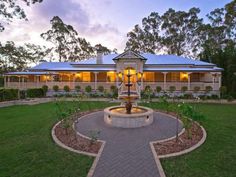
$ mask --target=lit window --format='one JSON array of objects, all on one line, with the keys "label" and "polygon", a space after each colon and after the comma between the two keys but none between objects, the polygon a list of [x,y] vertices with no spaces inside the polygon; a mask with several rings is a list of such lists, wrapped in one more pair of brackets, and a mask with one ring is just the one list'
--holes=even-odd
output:
[{"label": "lit window", "polygon": [[91,80],[91,73],[89,72],[82,72],[82,81],[85,82],[90,82]]}]

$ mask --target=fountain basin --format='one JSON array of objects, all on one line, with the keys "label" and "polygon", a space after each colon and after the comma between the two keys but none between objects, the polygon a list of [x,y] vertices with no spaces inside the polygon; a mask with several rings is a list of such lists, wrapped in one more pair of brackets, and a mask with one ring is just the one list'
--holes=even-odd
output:
[{"label": "fountain basin", "polygon": [[149,108],[140,106],[134,107],[132,108],[131,113],[132,114],[127,114],[126,112],[126,108],[123,106],[113,106],[105,109],[104,110],[104,119],[105,123],[114,127],[129,128],[134,128],[146,126],[150,125],[153,121],[153,110]]}]

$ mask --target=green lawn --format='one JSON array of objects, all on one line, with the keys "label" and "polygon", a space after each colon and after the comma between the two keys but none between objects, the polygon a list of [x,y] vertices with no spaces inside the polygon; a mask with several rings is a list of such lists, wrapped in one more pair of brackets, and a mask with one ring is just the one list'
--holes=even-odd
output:
[{"label": "green lawn", "polygon": [[[63,149],[54,144],[51,138],[50,133],[52,126],[57,120],[55,114],[55,107],[53,103],[48,103],[32,106],[14,106],[6,108],[0,108],[0,177],[61,177],[82,177],[86,175],[93,161],[93,158],[76,154]],[[236,177],[236,105],[199,104],[197,106],[207,117],[203,124],[206,129],[208,134],[206,143],[195,151],[189,154],[179,157],[161,160],[165,171],[168,177]],[[81,105],[81,109],[85,110],[97,108],[102,108],[111,104],[102,102],[86,102]],[[152,107],[162,107],[157,103],[154,103],[146,105]],[[73,104],[68,102],[65,104]]]},{"label": "green lawn", "polygon": [[[85,177],[93,162],[93,158],[86,156],[76,154],[63,149],[54,144],[50,135],[52,127],[57,120],[55,114],[55,106],[52,102],[51,103],[43,104],[31,106],[14,106],[6,108],[0,108],[0,177],[73,177]],[[106,103],[92,102],[94,103],[83,103],[81,107],[82,110],[86,110],[95,108],[101,108],[109,105]]]},{"label": "green lawn", "polygon": [[[204,145],[203,145],[198,149],[186,155],[173,158],[165,159],[161,160],[164,169],[166,173],[167,177],[236,177],[236,105],[230,105],[208,104],[197,104],[196,107],[206,116],[206,120],[203,121],[203,125],[207,132],[207,139]],[[152,103],[151,107],[159,107]]]}]

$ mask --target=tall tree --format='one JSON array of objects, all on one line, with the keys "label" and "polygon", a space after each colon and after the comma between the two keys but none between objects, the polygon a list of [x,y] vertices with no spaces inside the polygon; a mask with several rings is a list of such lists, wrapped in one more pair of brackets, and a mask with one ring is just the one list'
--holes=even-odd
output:
[{"label": "tall tree", "polygon": [[[4,24],[11,22],[14,18],[24,19],[27,20],[27,18],[24,9],[18,4],[19,0],[1,0],[0,3],[0,16],[2,16],[2,18],[0,22],[0,32],[4,30]],[[27,6],[29,6],[38,2],[39,3],[40,3],[44,0],[22,0],[19,2],[23,2],[26,3]]]},{"label": "tall tree", "polygon": [[147,17],[143,18],[142,23],[142,29],[139,25],[135,25],[134,29],[127,34],[128,40],[126,44],[126,49],[130,49],[137,52],[143,51],[142,52],[156,53],[160,50],[162,45],[161,42],[160,30],[161,18],[158,13],[154,12],[153,12]]},{"label": "tall tree", "polygon": [[157,53],[164,52],[169,54],[184,55],[193,56],[197,53],[200,42],[197,35],[200,27],[202,23],[202,19],[199,18],[198,15],[200,11],[198,8],[191,8],[188,12],[182,11],[177,11],[170,9],[161,16],[157,12],[153,12],[147,17],[143,18],[142,23],[142,27],[135,25],[134,29],[127,34],[128,40],[126,44],[126,48],[141,52]]},{"label": "tall tree", "polygon": [[224,8],[218,8],[209,13],[207,16],[209,20],[209,24],[203,24],[200,37],[202,40],[201,51],[200,55],[201,60],[211,62],[224,69],[222,73],[223,79],[223,85],[227,87],[228,92],[236,97],[236,77],[233,72],[236,72],[236,49],[235,22],[236,18],[235,13],[236,5],[236,1],[233,1],[228,4],[226,4]]},{"label": "tall tree", "polygon": [[1,44],[0,47],[0,62],[1,68],[0,72],[3,73],[3,72],[16,71],[20,71],[24,70],[32,65],[32,63],[37,64],[42,58],[43,60],[45,56],[47,56],[50,51],[48,48],[40,46],[33,44],[26,44],[22,46],[16,46],[14,42],[8,40],[5,44]]},{"label": "tall tree", "polygon": [[50,21],[52,26],[51,29],[46,32],[41,34],[41,37],[48,41],[52,42],[55,46],[55,52],[58,53],[59,57],[59,61],[77,61],[85,59],[90,57],[96,55],[96,51],[99,50],[103,52],[105,54],[111,53],[111,50],[106,47],[99,44],[95,45],[94,47],[84,38],[79,37],[77,31],[70,25],[65,24],[58,16],[56,16]]},{"label": "tall tree", "polygon": [[202,23],[202,18],[201,20],[198,16],[200,9],[196,8],[191,8],[188,12],[182,11],[176,11],[172,9],[169,9],[168,11],[164,13],[162,17],[161,17],[163,22],[161,27],[164,34],[163,37],[163,44],[168,54],[184,55],[191,56],[192,56],[197,52],[199,44],[200,44],[198,38],[197,34],[200,27]]},{"label": "tall tree", "polygon": [[51,25],[51,29],[46,32],[41,34],[41,37],[48,41],[52,42],[55,46],[55,52],[58,53],[59,59],[59,61],[67,61],[70,56],[70,51],[74,50],[75,51],[77,52],[78,45],[77,34],[76,30],[70,25],[65,24],[58,16],[54,16],[50,22],[52,26]]}]

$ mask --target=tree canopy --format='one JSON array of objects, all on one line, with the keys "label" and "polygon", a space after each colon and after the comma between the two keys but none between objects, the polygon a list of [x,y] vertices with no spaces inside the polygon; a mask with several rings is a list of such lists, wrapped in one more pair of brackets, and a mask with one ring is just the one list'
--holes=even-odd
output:
[{"label": "tree canopy", "polygon": [[199,58],[204,61],[211,62],[224,69],[223,73],[223,85],[227,87],[229,92],[236,94],[236,77],[234,73],[236,72],[236,0],[233,0],[222,8],[215,9],[208,14],[207,13],[206,19],[207,23],[203,23],[203,19],[199,18],[200,9],[196,8],[192,8],[187,11],[176,11],[170,8],[162,15],[160,15],[156,12],[152,12],[149,16],[142,19],[141,25],[135,25],[132,31],[127,33],[128,40],[126,44],[126,49],[130,49],[139,52],[143,52],[181,55],[195,58]]},{"label": "tree canopy", "polygon": [[54,44],[54,52],[58,54],[59,58],[59,61],[77,61],[94,56],[98,50],[105,54],[109,54],[113,51],[107,48],[108,47],[103,46],[100,44],[98,44],[93,47],[85,38],[79,37],[78,32],[70,25],[65,24],[61,18],[57,16],[56,16],[51,19],[50,24],[51,22],[51,29],[46,32],[41,34],[41,37],[47,41],[48,41]]},{"label": "tree canopy", "polygon": [[[0,32],[4,30],[4,24],[6,24],[10,22],[14,19],[16,18],[20,19],[24,19],[27,20],[27,17],[23,8],[19,5],[19,0],[1,0],[0,3],[0,16],[2,17],[2,21],[0,21]],[[22,2],[29,6],[32,4],[39,3],[40,3],[44,0],[21,0],[20,2]]]}]

